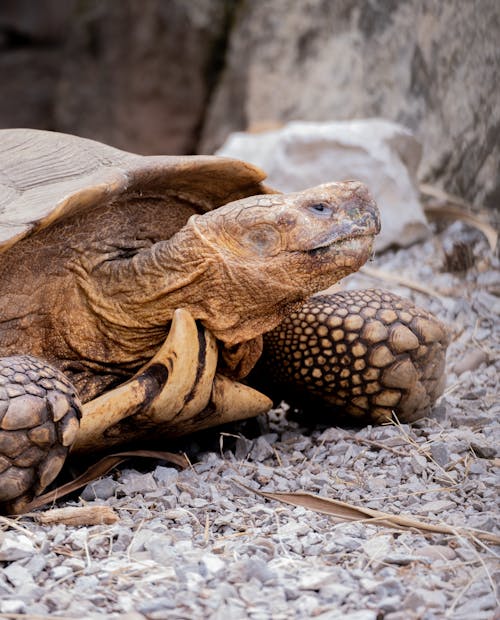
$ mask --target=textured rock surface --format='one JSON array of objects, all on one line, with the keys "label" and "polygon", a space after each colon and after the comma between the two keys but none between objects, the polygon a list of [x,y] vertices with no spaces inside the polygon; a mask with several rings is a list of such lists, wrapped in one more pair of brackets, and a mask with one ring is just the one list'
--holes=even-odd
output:
[{"label": "textured rock surface", "polygon": [[31,17],[32,2],[24,0],[16,4],[10,0],[0,10],[0,31],[6,51],[0,63],[3,80],[9,83],[12,95],[0,105],[0,125],[5,126],[31,126],[75,133],[133,151],[172,154],[193,152],[203,118],[207,96],[217,68],[219,48],[225,37],[228,4],[223,0],[194,0],[188,3],[181,0],[137,2],[130,0],[120,2],[91,0],[83,3],[68,1],[60,14],[54,8],[61,3],[48,0],[38,3],[35,13],[41,12],[40,20]]},{"label": "textured rock surface", "polygon": [[376,249],[380,250],[394,244],[404,246],[426,237],[429,231],[424,213],[419,202],[416,176],[421,154],[421,147],[409,131],[400,125],[378,119],[366,119],[353,121],[314,123],[310,122],[292,122],[280,129],[259,133],[237,132],[230,135],[216,154],[242,159],[258,165],[268,174],[267,183],[272,187],[285,192],[298,191],[333,180],[359,179],[368,186],[380,209],[382,228],[375,242]]},{"label": "textured rock surface", "polygon": [[202,151],[208,151],[219,146],[231,131],[293,120],[332,120],[377,116],[400,122],[413,130],[425,147],[420,176],[439,180],[447,190],[492,206],[498,201],[500,186],[497,172],[500,166],[500,100],[495,93],[500,62],[500,6],[496,0],[457,3],[438,0],[395,2],[366,2],[311,0],[304,2],[263,0],[243,3],[232,31],[226,69],[212,100],[204,129]]},{"label": "textured rock surface", "polygon": [[74,0],[61,3],[57,0],[45,0],[34,3],[29,0],[3,0],[0,6],[0,71],[3,95],[0,99],[0,127],[29,127],[54,129],[53,115],[54,101],[61,61],[61,53]]},{"label": "textured rock surface", "polygon": [[2,0],[0,7],[0,69],[7,96],[0,99],[0,126],[28,126],[68,131],[141,152],[212,152],[233,131],[264,124],[276,125],[291,120],[335,120],[379,116],[400,122],[414,131],[425,147],[420,176],[479,204],[496,207],[500,194],[500,100],[496,93],[500,63],[500,6],[497,0],[446,2],[439,0],[372,1],[331,0],[261,0],[254,2],[239,0],[121,0],[69,0],[63,3],[53,0]]}]

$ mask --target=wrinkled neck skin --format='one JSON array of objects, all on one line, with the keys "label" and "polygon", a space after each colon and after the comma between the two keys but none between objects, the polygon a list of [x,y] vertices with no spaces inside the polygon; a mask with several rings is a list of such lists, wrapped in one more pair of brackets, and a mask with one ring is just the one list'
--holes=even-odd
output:
[{"label": "wrinkled neck skin", "polygon": [[150,334],[153,347],[158,347],[158,338],[163,339],[176,308],[185,308],[220,340],[229,346],[251,339],[275,327],[282,319],[290,305],[302,299],[308,294],[296,286],[284,264],[282,273],[270,275],[247,259],[236,260],[233,255],[230,261],[222,249],[205,238],[192,219],[184,228],[167,241],[160,242],[137,254],[129,261],[104,261],[97,265],[85,264],[84,259],[74,269],[80,286],[94,315],[109,336],[114,332],[114,340],[126,341],[128,331],[132,340],[137,340],[137,331]]}]

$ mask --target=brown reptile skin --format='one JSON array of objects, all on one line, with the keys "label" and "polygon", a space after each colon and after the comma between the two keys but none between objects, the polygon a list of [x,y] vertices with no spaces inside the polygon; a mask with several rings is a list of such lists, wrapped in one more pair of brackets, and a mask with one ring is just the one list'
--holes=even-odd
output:
[{"label": "brown reptile skin", "polygon": [[[72,386],[65,376],[54,368],[30,356],[0,357],[0,503],[29,499],[51,483],[59,472],[65,460],[69,447],[74,441],[79,425],[80,405]],[[30,495],[22,497],[28,490]]]},{"label": "brown reptile skin", "polygon": [[294,312],[280,325],[264,336],[264,354],[256,370],[257,387],[288,400],[302,403],[307,399],[334,407],[354,416],[367,416],[379,423],[388,421],[394,412],[400,421],[413,421],[428,414],[433,403],[443,390],[445,357],[448,338],[444,325],[428,312],[391,293],[377,289],[342,292],[331,295],[319,295],[309,298],[299,311]]}]

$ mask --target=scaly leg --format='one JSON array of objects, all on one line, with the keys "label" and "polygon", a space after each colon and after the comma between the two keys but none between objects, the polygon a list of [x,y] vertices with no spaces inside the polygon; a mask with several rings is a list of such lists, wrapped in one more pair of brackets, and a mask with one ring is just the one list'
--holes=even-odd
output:
[{"label": "scaly leg", "polygon": [[227,422],[257,415],[269,409],[272,404],[270,400],[249,387],[240,384],[216,373],[218,352],[215,338],[208,330],[197,324],[187,310],[181,308],[175,312],[168,336],[163,346],[151,360],[130,380],[84,405],[80,431],[70,452],[79,453],[105,449],[142,438],[159,437],[175,437]]},{"label": "scaly leg", "polygon": [[368,416],[375,422],[382,423],[390,420],[393,411],[401,421],[413,421],[427,415],[444,387],[444,368],[448,336],[444,325],[428,312],[397,296],[383,290],[358,290],[311,297],[279,326],[264,336],[264,353],[250,382],[264,389],[291,401],[318,400],[329,408],[333,407],[355,416]]},{"label": "scaly leg", "polygon": [[3,511],[12,512],[18,510],[54,480],[65,462],[68,451],[78,432],[81,406],[73,386],[59,370],[36,357],[25,355],[0,358],[0,505]]}]

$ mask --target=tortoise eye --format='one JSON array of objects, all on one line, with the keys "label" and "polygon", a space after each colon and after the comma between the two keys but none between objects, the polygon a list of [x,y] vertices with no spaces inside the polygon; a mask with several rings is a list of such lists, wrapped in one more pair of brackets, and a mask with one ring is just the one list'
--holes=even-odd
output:
[{"label": "tortoise eye", "polygon": [[330,216],[332,212],[332,208],[326,203],[321,202],[319,203],[314,203],[308,207],[312,213],[321,217],[326,217]]}]

